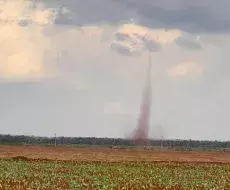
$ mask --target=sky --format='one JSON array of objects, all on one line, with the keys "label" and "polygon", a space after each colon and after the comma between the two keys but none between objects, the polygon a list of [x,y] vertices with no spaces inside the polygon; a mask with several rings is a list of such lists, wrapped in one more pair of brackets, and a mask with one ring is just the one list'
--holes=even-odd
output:
[{"label": "sky", "polygon": [[230,14],[228,10],[230,1],[224,0],[219,3],[213,0],[194,1],[182,0],[109,0],[51,0],[47,1],[35,0],[0,0],[0,131],[4,134],[34,135],[41,136],[53,136],[55,132],[59,136],[85,136],[123,138],[127,138],[131,136],[137,124],[145,83],[149,51],[152,58],[152,100],[150,132],[149,138],[211,140],[229,140],[230,129],[229,125],[230,97],[229,53],[230,43]]}]

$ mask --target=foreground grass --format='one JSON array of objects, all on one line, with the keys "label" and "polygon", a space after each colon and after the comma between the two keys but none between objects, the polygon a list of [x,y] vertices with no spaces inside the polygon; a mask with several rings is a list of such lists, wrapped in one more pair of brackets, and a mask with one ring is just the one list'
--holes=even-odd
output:
[{"label": "foreground grass", "polygon": [[221,189],[219,190],[230,189],[230,164],[197,164],[163,163],[134,162],[130,163],[105,163],[94,162],[90,163],[52,162],[36,162],[27,160],[0,160],[0,189],[77,189],[81,190],[86,189],[134,189],[138,190],[145,189],[186,189],[190,190],[195,189]]}]

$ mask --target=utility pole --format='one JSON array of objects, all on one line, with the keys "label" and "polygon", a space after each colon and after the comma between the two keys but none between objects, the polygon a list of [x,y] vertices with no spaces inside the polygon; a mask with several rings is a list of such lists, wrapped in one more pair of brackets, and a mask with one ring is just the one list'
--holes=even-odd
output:
[{"label": "utility pole", "polygon": [[55,134],[55,148],[56,146],[56,132]]},{"label": "utility pole", "polygon": [[161,136],[161,150],[163,147],[163,136]]}]

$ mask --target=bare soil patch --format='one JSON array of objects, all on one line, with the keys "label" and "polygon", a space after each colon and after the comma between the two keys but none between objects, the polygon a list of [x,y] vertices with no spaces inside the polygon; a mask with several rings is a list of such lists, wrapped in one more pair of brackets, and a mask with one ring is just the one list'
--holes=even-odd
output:
[{"label": "bare soil patch", "polygon": [[0,158],[14,158],[15,160],[38,159],[50,160],[83,161],[107,161],[105,162],[143,161],[158,162],[156,161],[187,162],[195,163],[193,162],[204,163],[230,163],[230,152],[214,151],[210,152],[192,151],[179,151],[151,150],[125,149],[103,148],[99,148],[89,147],[85,148],[65,147],[53,147],[31,146],[0,146]]}]

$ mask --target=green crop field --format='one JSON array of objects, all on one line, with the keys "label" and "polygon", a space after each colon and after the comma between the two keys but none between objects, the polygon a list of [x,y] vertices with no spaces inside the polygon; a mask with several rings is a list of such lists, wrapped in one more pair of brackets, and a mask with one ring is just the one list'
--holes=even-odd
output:
[{"label": "green crop field", "polygon": [[70,162],[40,161],[24,160],[2,159],[0,161],[0,189],[81,189],[129,189],[134,189],[138,190],[145,189],[185,189],[189,190],[196,189],[219,190],[230,189],[230,164],[196,164],[192,163],[154,162],[84,162]]}]

